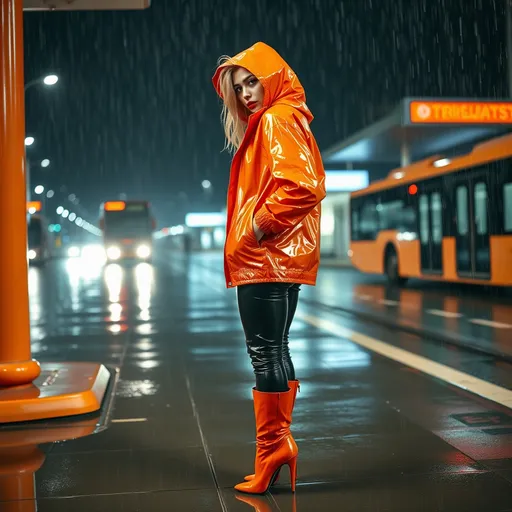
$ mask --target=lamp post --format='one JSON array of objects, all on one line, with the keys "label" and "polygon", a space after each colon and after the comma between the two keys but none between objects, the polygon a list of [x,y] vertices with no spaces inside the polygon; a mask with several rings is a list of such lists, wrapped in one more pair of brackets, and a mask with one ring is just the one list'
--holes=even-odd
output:
[{"label": "lamp post", "polygon": [[33,80],[25,84],[24,88],[25,92],[31,87],[40,83],[41,83],[47,86],[51,86],[55,85],[58,81],[59,80],[58,76],[54,74],[49,74],[51,75],[44,75]]}]

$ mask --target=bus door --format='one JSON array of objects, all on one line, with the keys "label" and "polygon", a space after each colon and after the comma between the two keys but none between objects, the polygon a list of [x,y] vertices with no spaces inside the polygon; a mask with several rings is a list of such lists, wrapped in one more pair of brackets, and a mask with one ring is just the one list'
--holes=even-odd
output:
[{"label": "bus door", "polygon": [[420,238],[421,258],[421,269],[424,274],[443,274],[443,254],[442,250],[443,228],[443,197],[441,183],[438,179],[434,182],[430,183],[426,182],[420,186],[418,198]]},{"label": "bus door", "polygon": [[456,209],[453,213],[455,217],[456,263],[457,272],[462,277],[480,278],[485,279],[490,277],[491,270],[490,266],[489,211],[489,174],[483,171],[477,171],[472,173],[465,173],[456,177],[453,189],[453,203]]}]

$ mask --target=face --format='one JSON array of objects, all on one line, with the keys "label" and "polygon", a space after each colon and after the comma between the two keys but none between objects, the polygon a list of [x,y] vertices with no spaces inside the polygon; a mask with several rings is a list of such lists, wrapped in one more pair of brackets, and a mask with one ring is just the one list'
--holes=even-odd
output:
[{"label": "face", "polygon": [[256,77],[244,68],[237,68],[233,73],[233,87],[238,99],[244,107],[245,107],[252,113],[256,112],[263,107],[264,93],[264,89],[262,85]]}]

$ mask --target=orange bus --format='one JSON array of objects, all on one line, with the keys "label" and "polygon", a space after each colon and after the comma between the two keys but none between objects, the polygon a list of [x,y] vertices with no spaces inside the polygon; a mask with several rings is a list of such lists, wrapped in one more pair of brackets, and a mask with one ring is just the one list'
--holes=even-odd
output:
[{"label": "orange bus", "polygon": [[370,184],[367,188],[351,193],[350,224],[350,256],[354,267],[365,273],[386,274],[390,282],[401,285],[411,278],[502,286],[512,286],[512,133],[476,144],[469,153],[450,158],[446,155],[431,157],[411,165],[393,170],[385,179]]},{"label": "orange bus", "polygon": [[112,200],[102,203],[100,210],[100,228],[102,232],[107,259],[109,261],[132,259],[151,261],[153,249],[153,233],[156,227],[156,223],[151,211],[150,203],[146,201],[129,200],[125,201]]}]

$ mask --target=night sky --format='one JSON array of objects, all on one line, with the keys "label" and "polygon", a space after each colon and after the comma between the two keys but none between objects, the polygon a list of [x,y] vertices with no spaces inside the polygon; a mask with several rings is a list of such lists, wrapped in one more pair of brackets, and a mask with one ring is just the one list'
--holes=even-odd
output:
[{"label": "night sky", "polygon": [[[219,101],[210,83],[219,55],[233,55],[257,41],[264,41],[279,51],[297,73],[306,90],[308,104],[316,118],[311,125],[322,150],[387,114],[404,95],[487,97],[508,97],[505,31],[505,0],[154,0],[147,11],[25,13],[25,82],[54,71],[61,79],[54,88],[32,87],[26,94],[26,132],[37,140],[26,152],[31,163],[48,157],[53,164],[45,170],[32,167],[32,184],[41,183],[56,190],[65,184],[67,193],[75,193],[91,216],[88,220],[96,223],[100,202],[123,193],[129,198],[148,198],[154,205],[159,226],[182,223],[184,211],[219,211],[224,205],[231,156],[224,151]],[[214,188],[211,197],[204,196],[200,182],[209,178]]]}]

